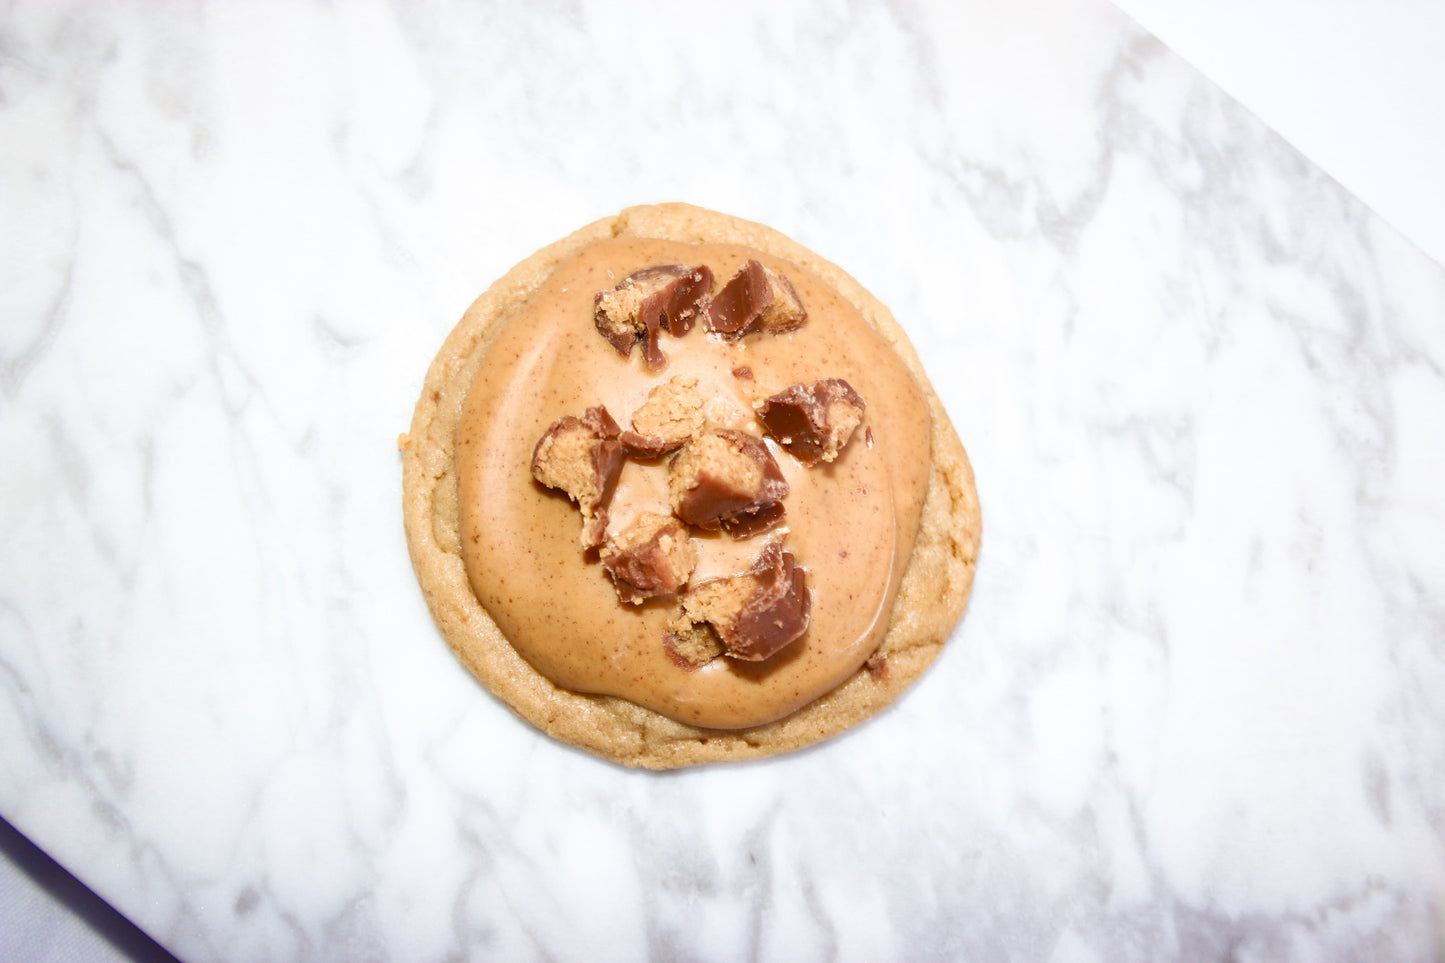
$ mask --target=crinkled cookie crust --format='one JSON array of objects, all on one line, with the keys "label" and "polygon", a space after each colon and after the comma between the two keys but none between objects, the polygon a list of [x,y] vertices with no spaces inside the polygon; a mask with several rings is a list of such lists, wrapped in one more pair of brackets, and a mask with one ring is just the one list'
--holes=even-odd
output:
[{"label": "crinkled cookie crust", "polygon": [[[408,435],[402,437],[404,521],[411,557],[430,610],[447,643],[473,674],[524,719],[556,738],[623,765],[666,770],[720,760],[755,758],[802,748],[842,731],[884,709],[934,661],[963,613],[972,586],[981,533],[980,509],[969,460],[909,341],[888,310],[846,273],[769,227],[688,205],[637,206],[589,225],[535,253],[508,272],[471,305],[430,366]],[[617,235],[745,245],[803,266],[831,284],[891,345],[923,388],[932,417],[930,483],[919,532],[880,653],[886,656],[884,671],[859,670],[841,686],[782,720],[748,729],[725,731],[688,726],[619,698],[578,694],[555,686],[520,657],[473,595],[460,553],[453,439],[474,372],[495,334],[522,308],[559,263],[596,241]]]}]

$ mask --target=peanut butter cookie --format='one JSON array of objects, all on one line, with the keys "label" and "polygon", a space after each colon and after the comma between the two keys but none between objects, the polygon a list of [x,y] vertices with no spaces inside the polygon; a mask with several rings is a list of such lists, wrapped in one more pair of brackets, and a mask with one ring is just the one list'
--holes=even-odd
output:
[{"label": "peanut butter cookie", "polygon": [[405,525],[413,563],[432,613],[450,647],[488,689],[549,735],[625,765],[664,768],[769,755],[812,744],[875,714],[920,676],[942,649],[967,604],[980,540],[979,507],[970,463],[911,346],[887,309],[840,269],[767,227],[688,205],[633,207],[581,229],[516,265],[471,306],[432,363],[408,433],[402,439]]}]

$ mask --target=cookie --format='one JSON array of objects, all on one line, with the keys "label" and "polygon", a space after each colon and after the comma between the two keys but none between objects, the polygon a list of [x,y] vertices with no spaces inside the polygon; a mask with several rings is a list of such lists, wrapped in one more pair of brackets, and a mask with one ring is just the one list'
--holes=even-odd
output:
[{"label": "cookie", "polygon": [[662,769],[786,752],[837,734],[889,705],[938,655],[967,605],[980,539],[979,507],[970,463],[909,342],[888,311],[843,271],[770,228],[685,204],[634,207],[585,227],[518,264],[470,307],[431,365],[407,435],[402,436],[404,519],[412,560],[432,614],[449,646],[482,683],[523,718],[558,739],[624,765]]}]

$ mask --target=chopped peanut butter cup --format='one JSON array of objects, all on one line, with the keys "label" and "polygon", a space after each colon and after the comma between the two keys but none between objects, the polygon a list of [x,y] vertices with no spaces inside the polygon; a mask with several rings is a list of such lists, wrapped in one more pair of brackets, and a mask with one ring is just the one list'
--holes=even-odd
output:
[{"label": "chopped peanut butter cup", "polygon": [[683,616],[670,623],[664,638],[664,651],[674,664],[684,669],[693,669],[706,664],[722,656],[726,650],[715,629],[706,622],[693,622]]},{"label": "chopped peanut butter cup", "polygon": [[581,538],[583,548],[594,548],[601,544],[607,523],[607,505],[614,493],[624,461],[623,445],[618,441],[619,427],[602,405],[586,409],[583,417],[565,416],[553,423],[535,445],[531,460],[531,474],[539,484],[564,492],[580,509],[584,522]]},{"label": "chopped peanut butter cup", "polygon": [[595,300],[594,323],[598,331],[624,356],[630,356],[633,345],[640,341],[644,344],[644,357],[648,367],[655,370],[664,367],[667,361],[659,346],[659,331],[665,329],[675,337],[683,337],[694,325],[704,300],[711,294],[713,275],[709,267],[674,264],[652,266],[629,274],[612,290],[598,293]]},{"label": "chopped peanut butter cup", "polygon": [[704,323],[708,331],[718,334],[727,340],[736,340],[755,331],[773,334],[787,333],[803,325],[808,316],[795,289],[787,277],[769,269],[756,259],[749,259],[713,299],[708,308]]},{"label": "chopped peanut butter cup", "polygon": [[600,553],[601,564],[613,579],[621,601],[636,604],[652,598],[673,595],[686,583],[697,561],[697,555],[685,526],[673,517],[652,513],[641,513],[627,528],[604,544]]},{"label": "chopped peanut butter cup", "polygon": [[790,489],[778,465],[762,441],[747,432],[733,429],[713,429],[695,437],[679,451],[670,464],[668,482],[672,508],[675,515],[688,524],[715,531],[720,529],[737,538],[749,537],[766,530],[781,521],[783,513],[782,501]]},{"label": "chopped peanut butter cup", "polygon": [[720,641],[725,655],[734,659],[757,662],[768,659],[803,635],[809,624],[811,601],[804,571],[797,566],[793,554],[783,551],[779,542],[771,542],[759,555],[752,569],[744,574],[713,579],[697,584],[683,599],[680,613],[669,626],[668,638],[673,649],[690,651],[697,645],[696,626],[702,623],[710,625]]},{"label": "chopped peanut butter cup", "polygon": [[791,454],[805,464],[814,465],[819,461],[832,462],[849,442],[862,419],[865,408],[863,400],[847,381],[835,378],[817,381],[810,386],[795,384],[784,391],[769,397],[758,405],[757,417],[769,435]]},{"label": "chopped peanut butter cup", "polygon": [[675,377],[651,390],[646,401],[632,416],[633,431],[623,431],[619,437],[631,456],[643,458],[656,457],[678,449],[693,436],[702,430],[705,424],[704,403],[698,392],[696,377]]}]

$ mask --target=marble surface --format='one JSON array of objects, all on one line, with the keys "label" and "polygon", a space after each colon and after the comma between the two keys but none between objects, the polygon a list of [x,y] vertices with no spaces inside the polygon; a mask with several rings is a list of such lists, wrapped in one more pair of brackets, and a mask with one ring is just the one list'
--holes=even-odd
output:
[{"label": "marble surface", "polygon": [[[1445,958],[1445,273],[1246,112],[1106,4],[1042,1],[865,7],[730,3],[681,16],[672,6],[570,7],[16,4],[0,17],[0,814],[183,959],[1006,958],[1020,960]],[[768,222],[846,267],[892,307],[913,338],[976,464],[985,514],[985,541],[971,611],[933,671],[892,710],[843,738],[789,758],[662,775],[624,771],[551,742],[515,720],[455,663],[431,625],[405,557],[396,446],[430,356],[471,298],[530,250],[622,205],[678,198]]]},{"label": "marble surface", "polygon": [[1445,264],[1445,179],[1437,175],[1445,166],[1445,88],[1445,5],[1431,0],[1215,0],[1207,5],[1184,0],[1113,0],[1116,6],[1248,109],[1436,261]]}]

